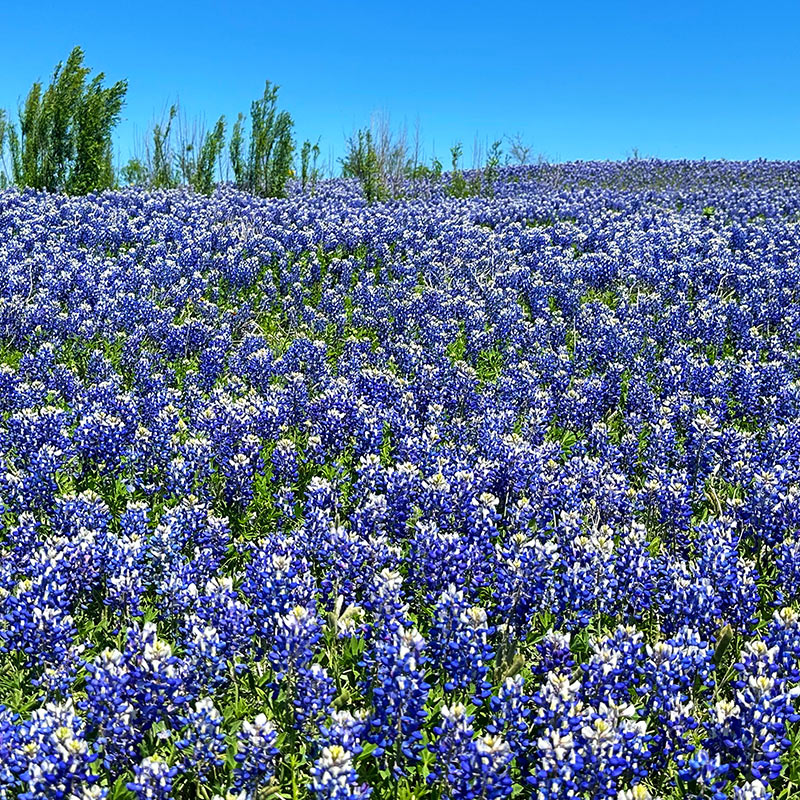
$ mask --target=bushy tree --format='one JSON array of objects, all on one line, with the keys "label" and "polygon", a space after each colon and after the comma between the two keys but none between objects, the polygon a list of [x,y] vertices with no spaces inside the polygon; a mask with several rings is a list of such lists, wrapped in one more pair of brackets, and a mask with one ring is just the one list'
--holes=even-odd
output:
[{"label": "bushy tree", "polygon": [[111,134],[119,119],[127,89],[127,82],[122,80],[109,87],[103,86],[104,74],[100,73],[87,82],[91,70],[84,66],[84,55],[81,47],[75,47],[65,62],[57,64],[50,82],[46,88],[38,81],[33,84],[19,113],[18,126],[5,124],[5,131],[11,156],[11,171],[14,182],[21,186],[50,191],[64,191],[79,194],[110,188],[114,182],[112,159]]},{"label": "bushy tree", "polygon": [[114,183],[114,172],[112,162],[111,131],[118,121],[127,86],[121,81],[110,88],[103,88],[101,74],[93,79],[85,89],[76,122],[75,141],[75,158],[67,189],[72,194],[83,194],[112,187]]},{"label": "bushy tree", "polygon": [[463,153],[463,147],[460,141],[450,148],[451,156],[451,178],[448,190],[450,195],[457,197],[464,197],[468,195],[468,186],[465,178],[459,166],[459,163]]},{"label": "bushy tree", "polygon": [[346,157],[341,160],[343,177],[352,177],[357,179],[361,185],[366,200],[370,203],[387,199],[389,195],[389,189],[371,130],[367,129],[359,129],[348,141]]},{"label": "bushy tree", "polygon": [[229,148],[231,164],[236,184],[239,188],[261,196],[274,197],[285,197],[287,180],[290,176],[294,151],[293,122],[290,114],[277,108],[278,87],[267,80],[263,96],[251,104],[249,138],[246,142],[244,128],[246,116],[240,113],[233,129]]},{"label": "bushy tree", "polygon": [[506,163],[522,165],[527,165],[530,160],[532,148],[525,140],[521,133],[517,133],[508,138],[509,152]]},{"label": "bushy tree", "polygon": [[136,186],[148,186],[150,174],[146,164],[139,158],[133,156],[121,170],[121,178],[123,183]]},{"label": "bushy tree", "polygon": [[369,203],[403,196],[409,189],[408,182],[441,174],[437,169],[435,159],[432,168],[425,167],[420,160],[419,130],[416,135],[413,152],[409,146],[405,128],[393,129],[387,114],[375,114],[372,119],[370,127],[358,130],[348,138],[346,156],[340,160],[343,176],[357,178]]}]

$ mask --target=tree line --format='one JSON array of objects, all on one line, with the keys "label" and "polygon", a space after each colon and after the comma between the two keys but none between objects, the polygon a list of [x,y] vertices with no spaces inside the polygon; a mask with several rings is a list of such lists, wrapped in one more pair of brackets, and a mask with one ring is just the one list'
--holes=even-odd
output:
[{"label": "tree line", "polygon": [[[177,105],[173,105],[162,120],[153,125],[134,157],[116,172],[113,163],[112,134],[121,116],[128,88],[126,79],[107,86],[104,72],[92,76],[80,47],[75,47],[66,60],[56,65],[48,85],[35,81],[14,117],[0,108],[0,188],[9,185],[70,194],[87,194],[127,184],[157,189],[185,186],[209,195],[222,175],[228,177],[240,189],[265,197],[285,197],[289,180],[296,177],[303,190],[312,190],[323,176],[333,177],[321,167],[319,142],[306,141],[297,149],[292,115],[278,107],[278,86],[266,81],[263,95],[251,104],[249,116],[240,112],[228,136],[224,115],[210,128],[197,121],[190,123]],[[358,179],[368,203],[402,197],[418,179],[441,179],[444,166],[435,158],[424,164],[420,155],[419,130],[411,146],[404,131],[393,131],[386,117],[380,117],[347,139],[346,154],[340,161],[342,176]],[[501,139],[488,148],[486,163],[467,180],[460,167],[462,148],[459,143],[451,149],[451,173],[445,189],[452,195],[460,197],[491,192],[503,154]],[[527,163],[531,151],[519,135],[510,140],[504,163]]]}]

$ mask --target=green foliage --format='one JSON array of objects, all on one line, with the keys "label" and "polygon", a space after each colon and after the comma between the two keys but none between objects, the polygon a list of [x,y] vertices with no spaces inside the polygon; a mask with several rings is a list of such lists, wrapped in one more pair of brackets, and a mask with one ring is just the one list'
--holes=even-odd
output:
[{"label": "green foliage", "polygon": [[263,97],[252,103],[250,118],[251,126],[249,142],[245,147],[244,115],[240,114],[234,126],[229,147],[230,157],[236,183],[239,188],[261,196],[274,197],[284,197],[286,192],[286,183],[290,175],[294,150],[293,121],[290,113],[277,110],[278,86],[266,81]]},{"label": "green foliage", "polygon": [[499,171],[502,161],[502,140],[495,140],[490,147],[485,164],[482,170],[476,168],[468,180],[460,168],[460,161],[463,154],[463,148],[460,142],[451,147],[451,168],[450,181],[447,187],[447,192],[451,197],[461,198],[485,195],[494,196],[494,186],[499,177]]},{"label": "green foliage", "polygon": [[[218,166],[225,146],[225,117],[220,117],[210,132],[203,124],[196,121],[189,126],[184,116],[179,116],[179,106],[172,105],[167,114],[166,119],[153,125],[150,141],[145,143],[145,158],[133,157],[121,171],[121,176],[126,183],[145,186],[155,189],[174,188],[182,184],[189,185],[194,191],[209,195],[213,192]],[[173,142],[177,131],[177,143]]]},{"label": "green foliage", "polygon": [[341,161],[343,176],[355,178],[359,181],[368,203],[385,200],[389,197],[388,187],[371,130],[367,129],[359,129],[354,136],[349,137],[347,148],[347,155]]},{"label": "green foliage", "polygon": [[320,171],[317,164],[320,153],[319,141],[313,145],[307,139],[303,144],[301,150],[301,185],[304,191],[310,185],[312,193],[320,177]]},{"label": "green foliage", "polygon": [[128,185],[143,186],[147,185],[149,181],[149,173],[146,164],[136,157],[130,159],[126,165],[121,170],[121,177],[123,182]]},{"label": "green foliage", "polygon": [[186,143],[181,149],[181,170],[184,181],[190,185],[196,192],[210,195],[213,191],[215,183],[215,170],[224,148],[225,140],[225,117],[220,117],[211,131],[201,133],[199,147],[193,142]]},{"label": "green foliage", "polygon": [[309,178],[309,172],[311,152],[311,144],[309,140],[305,140],[301,149],[301,184],[304,189]]},{"label": "green foliage", "polygon": [[[111,135],[118,122],[127,92],[126,80],[105,87],[103,72],[91,78],[81,47],[75,47],[65,62],[57,65],[48,84],[35,81],[18,111],[18,123],[12,123],[7,113],[0,109],[0,189],[12,182],[22,187],[81,195],[115,186]],[[165,119],[153,125],[144,147],[119,171],[120,182],[162,190],[188,184],[196,192],[210,194],[223,167],[226,127],[222,116],[210,130],[196,124],[189,130],[180,119],[177,124],[178,106],[172,105]],[[266,81],[263,95],[252,103],[249,118],[240,112],[232,128],[227,153],[237,188],[262,196],[285,197],[288,177],[292,176],[295,146],[292,115],[278,108],[278,86]],[[377,115],[368,127],[357,130],[347,141],[347,154],[341,161],[343,176],[357,178],[369,203],[397,198],[419,191],[419,184],[437,183],[443,175],[443,163],[434,157],[428,166],[421,157],[419,127],[409,149],[404,128],[394,131],[387,116]],[[460,163],[464,151],[460,142],[451,149],[452,171],[444,189],[451,196],[461,198],[494,193],[502,155],[500,139],[491,145],[484,168],[463,173]],[[305,140],[300,150],[298,175],[302,189],[313,191],[324,171],[319,168],[320,144]],[[531,151],[519,135],[509,140],[510,154],[505,160],[526,164]]]},{"label": "green foliage", "polygon": [[463,197],[467,196],[468,190],[467,183],[462,172],[459,167],[459,162],[463,153],[462,143],[458,142],[451,149],[451,167],[452,167],[450,184],[448,188],[448,193],[454,197]]},{"label": "green foliage", "polygon": [[90,70],[83,65],[84,55],[80,47],[75,47],[66,62],[57,64],[47,89],[39,81],[33,84],[19,113],[19,129],[4,122],[3,126],[11,156],[11,172],[15,183],[21,186],[50,191],[66,191],[77,195],[113,186],[113,171],[111,155],[111,132],[118,122],[127,89],[127,81],[120,81],[109,87],[103,87],[104,74],[100,73],[87,83]]},{"label": "green foliage", "polygon": [[0,189],[5,188],[8,184],[8,172],[5,160],[5,143],[7,138],[8,124],[6,112],[0,108]]},{"label": "green foliage", "polygon": [[408,176],[412,181],[417,181],[428,180],[436,182],[441,178],[443,166],[440,160],[434,157],[430,166],[420,163],[415,166],[409,171]]},{"label": "green foliage", "polygon": [[480,380],[485,383],[495,382],[502,372],[504,360],[502,350],[496,346],[495,347],[481,351],[478,355],[476,363],[476,371]]},{"label": "green foliage", "polygon": [[237,183],[244,182],[246,175],[246,169],[243,152],[244,150],[244,140],[243,127],[245,116],[240,112],[234,125],[229,145],[229,155],[231,164],[234,174],[234,178]]},{"label": "green foliage", "polygon": [[419,129],[415,134],[413,146],[409,148],[405,128],[393,129],[387,115],[374,116],[369,128],[359,129],[347,141],[347,155],[340,160],[343,176],[357,178],[367,200],[371,202],[400,198],[417,189],[411,184],[428,179],[438,179],[441,175],[441,162],[434,159],[430,168],[420,160]]},{"label": "green foliage", "polygon": [[102,73],[93,79],[85,90],[76,120],[75,149],[75,158],[74,167],[67,188],[71,194],[81,194],[111,188],[114,184],[114,174],[112,162],[111,132],[119,120],[127,86],[125,82],[119,82],[108,88],[102,86]]},{"label": "green foliage", "polygon": [[173,168],[173,159],[170,146],[170,135],[173,122],[177,113],[177,106],[173,105],[169,111],[167,120],[163,127],[157,123],[153,129],[153,139],[152,162],[149,168],[149,185],[154,189],[171,188],[177,185],[178,180]]},{"label": "green foliage", "polygon": [[494,185],[498,178],[502,154],[502,143],[499,139],[492,143],[489,151],[483,175],[483,179],[487,194],[494,195]]}]

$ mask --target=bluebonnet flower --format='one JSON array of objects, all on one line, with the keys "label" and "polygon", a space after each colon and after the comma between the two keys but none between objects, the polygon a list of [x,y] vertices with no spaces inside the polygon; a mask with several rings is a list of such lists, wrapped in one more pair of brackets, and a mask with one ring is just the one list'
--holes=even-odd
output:
[{"label": "bluebonnet flower", "polygon": [[529,775],[532,753],[532,730],[530,721],[532,710],[527,693],[523,676],[519,674],[506,678],[501,684],[496,696],[490,699],[492,718],[486,729],[489,733],[500,734],[508,744],[511,752],[515,758],[515,762],[524,778]]},{"label": "bluebonnet flower", "polygon": [[764,642],[757,640],[746,644],[735,667],[741,676],[732,682],[736,690],[732,699],[719,699],[715,705],[706,745],[712,752],[720,753],[731,766],[744,771],[756,779],[770,781],[777,777],[781,772],[780,756],[790,745],[787,735],[787,723],[800,719],[794,708],[794,702],[800,694],[800,688],[787,685],[775,663],[779,652],[779,647],[768,648]]},{"label": "bluebonnet flower", "polygon": [[647,777],[650,754],[646,722],[640,719],[635,707],[629,704],[618,705],[612,702],[607,706],[601,702],[591,713],[589,722],[581,728],[578,749],[584,763],[582,781],[584,785],[601,787],[608,790],[619,786],[621,776],[625,775],[628,780]]},{"label": "bluebonnet flower", "polygon": [[445,678],[444,688],[448,691],[473,687],[474,695],[478,702],[488,696],[491,684],[485,679],[494,653],[488,639],[494,630],[489,626],[486,611],[478,606],[470,606],[465,599],[463,591],[458,591],[453,585],[441,596],[434,610],[434,618],[430,633],[429,657],[433,665]]},{"label": "bluebonnet flower", "polygon": [[222,767],[227,749],[227,742],[222,727],[222,716],[215,706],[211,698],[207,697],[197,701],[189,712],[178,719],[183,728],[180,738],[175,742],[175,746],[183,757],[183,770],[191,770],[200,777],[206,776],[211,769]]},{"label": "bluebonnet flower", "polygon": [[311,771],[312,775],[311,789],[317,798],[328,800],[366,800],[371,794],[371,790],[367,785],[360,783],[352,762],[352,754],[341,745],[334,745],[323,748],[321,755],[314,763]]},{"label": "bluebonnet flower", "polygon": [[642,657],[643,643],[643,634],[632,627],[624,627],[620,626],[610,635],[602,639],[592,639],[589,643],[592,652],[586,662],[581,665],[582,673],[580,695],[587,702],[624,703],[630,699],[630,687],[635,681]]},{"label": "bluebonnet flower", "polygon": [[98,757],[97,746],[87,739],[85,723],[76,713],[70,701],[62,704],[48,704],[34,711],[30,719],[20,724],[13,734],[14,751],[9,765],[14,776],[13,785],[19,797],[28,800],[36,798],[52,798],[56,800],[72,792],[80,792],[82,787],[88,787],[97,779],[93,763]]},{"label": "bluebonnet flower", "polygon": [[639,668],[641,677],[636,689],[643,698],[646,709],[659,722],[654,734],[654,751],[659,758],[669,758],[673,752],[679,753],[688,752],[691,748],[689,738],[692,731],[696,729],[698,712],[692,699],[693,691],[698,683],[710,684],[713,670],[714,651],[709,642],[702,641],[691,629],[685,629],[671,639],[645,646],[646,657]]},{"label": "bluebonnet flower", "polygon": [[296,446],[292,440],[283,438],[277,441],[273,450],[271,457],[273,472],[273,479],[278,482],[290,487],[295,485],[299,476],[299,466]]},{"label": "bluebonnet flower", "polygon": [[516,719],[516,724],[509,729],[515,733],[513,742],[523,777],[546,797],[560,797],[566,792],[576,792],[580,785],[581,772],[585,763],[577,741],[581,731],[584,714],[579,697],[580,683],[562,672],[550,672],[542,687],[530,696],[530,710],[522,711],[526,697],[520,697],[521,679],[514,685],[506,682],[505,693],[508,698],[502,706],[510,704],[511,716],[507,710],[504,716]]},{"label": "bluebonnet flower", "polygon": [[235,758],[236,766],[233,772],[233,785],[235,791],[246,790],[250,796],[257,794],[258,789],[268,784],[275,771],[278,750],[275,746],[277,735],[274,725],[262,714],[258,714],[252,722],[245,720],[237,734],[237,752]]},{"label": "bluebonnet flower", "polygon": [[129,762],[134,756],[138,745],[156,722],[173,720],[186,701],[182,661],[173,655],[171,646],[157,635],[156,626],[152,623],[146,623],[141,627],[135,623],[127,632],[125,650],[107,649],[87,663],[86,698],[82,705],[89,723],[104,746],[104,760],[110,765]]},{"label": "bluebonnet flower", "polygon": [[220,632],[212,625],[203,625],[203,621],[197,617],[190,617],[186,623],[187,631],[184,635],[185,662],[190,678],[186,681],[193,693],[199,694],[205,691],[212,691],[223,685],[229,677],[229,659],[231,649],[229,643],[220,636]]},{"label": "bluebonnet flower", "polygon": [[767,653],[771,653],[769,670],[762,670],[796,684],[800,682],[800,638],[798,634],[800,630],[800,613],[789,607],[785,607],[774,612],[765,636],[764,642]]},{"label": "bluebonnet flower", "polygon": [[501,736],[490,734],[474,738],[473,720],[461,703],[449,707],[445,705],[440,710],[442,722],[435,730],[438,736],[435,747],[439,765],[433,777],[441,782],[443,796],[449,798],[495,798],[510,797],[512,788],[509,768],[513,755],[508,744]]},{"label": "bluebonnet flower", "polygon": [[615,567],[615,541],[613,532],[608,526],[604,525],[585,533],[575,532],[570,536],[568,561],[562,580],[562,613],[567,615],[567,624],[584,626],[600,613],[613,613],[612,603],[619,602],[617,590],[619,584]]},{"label": "bluebonnet flower", "polygon": [[166,493],[171,496],[180,497],[190,494],[204,494],[207,490],[207,483],[211,475],[213,454],[210,440],[204,436],[193,436],[179,446],[178,452],[166,466],[165,485]]},{"label": "bluebonnet flower", "polygon": [[688,794],[692,797],[710,797],[714,800],[722,800],[727,797],[724,787],[728,786],[730,766],[721,759],[719,754],[713,757],[704,749],[699,748],[688,756],[678,759],[679,777],[692,790],[696,790],[697,793]]},{"label": "bluebonnet flower", "polygon": [[742,557],[737,548],[738,538],[731,519],[722,519],[698,526],[696,547],[699,552],[697,567],[700,574],[708,576],[718,597],[719,609],[719,627],[727,623],[739,631],[749,632],[757,619],[756,611],[760,600],[757,585],[758,574],[754,564]]},{"label": "bluebonnet flower", "polygon": [[268,540],[262,548],[256,550],[251,561],[245,569],[242,593],[253,609],[260,634],[268,643],[274,638],[277,617],[289,613],[294,606],[308,606],[315,592],[315,588],[308,561],[301,554],[291,538],[282,540]]},{"label": "bluebonnet flower", "polygon": [[52,548],[44,548],[35,554],[39,565],[34,578],[24,578],[0,594],[0,607],[3,611],[3,624],[0,628],[0,652],[21,654],[28,666],[51,667],[67,661],[77,634],[74,618],[70,612],[69,594],[65,588],[65,571]]},{"label": "bluebonnet flower", "polygon": [[576,664],[570,648],[571,634],[551,630],[546,633],[540,642],[536,643],[537,659],[532,666],[532,670],[535,674],[544,676],[550,672],[560,672],[570,669]]},{"label": "bluebonnet flower", "polygon": [[79,455],[87,465],[91,462],[93,468],[109,474],[118,467],[128,439],[123,419],[100,409],[86,414],[82,419],[74,433],[75,446]]},{"label": "bluebonnet flower", "polygon": [[[408,183],[399,202],[367,205],[355,180],[327,181],[274,202],[219,186],[213,197],[129,188],[84,198],[0,191],[0,651],[22,715],[0,710],[0,794],[98,800],[124,772],[140,796],[161,797],[211,778],[240,800],[284,779],[277,765],[278,732],[262,716],[241,726],[230,692],[266,698],[286,737],[304,740],[308,795],[362,797],[405,779],[410,793],[424,792],[419,771],[431,768],[449,795],[646,799],[659,793],[701,798],[756,798],[775,793],[797,719],[800,649],[795,605],[800,517],[800,386],[795,365],[800,326],[797,298],[800,196],[795,164],[644,161],[504,167],[493,182],[493,199],[450,197],[454,177]],[[219,764],[227,723],[237,736],[238,762]],[[219,721],[223,699],[235,718]]]},{"label": "bluebonnet flower", "polygon": [[145,502],[128,503],[126,511],[120,517],[120,535],[112,533],[108,537],[109,555],[106,582],[106,604],[122,611],[126,611],[133,617],[142,614],[141,602],[146,589],[146,566],[148,554],[148,535],[149,507]]},{"label": "bluebonnet flower", "polygon": [[225,660],[232,663],[240,659],[244,660],[252,650],[252,639],[255,632],[251,617],[251,609],[240,600],[231,578],[220,577],[208,580],[202,593],[193,583],[188,591],[195,599],[195,610],[190,620],[193,628],[213,627],[219,642],[220,656]]},{"label": "bluebonnet flower", "polygon": [[270,662],[275,672],[277,681],[283,680],[287,675],[294,679],[299,671],[307,667],[313,657],[317,642],[321,637],[322,626],[315,612],[304,606],[295,606],[289,613],[279,616],[276,620],[276,630],[273,645],[269,655]]},{"label": "bluebonnet flower", "polygon": [[507,627],[511,636],[524,638],[533,616],[546,608],[555,607],[554,578],[555,568],[559,555],[558,543],[543,538],[529,536],[521,531],[513,534],[507,542],[496,545],[496,565],[495,569],[497,617]]},{"label": "bluebonnet flower", "polygon": [[374,751],[376,756],[386,756],[386,760],[391,763],[401,755],[410,760],[415,760],[422,745],[422,727],[427,716],[425,706],[430,687],[425,680],[425,641],[417,630],[400,625],[385,632],[381,638],[373,641],[365,656],[364,661],[368,676],[365,688],[369,692],[374,708],[371,730],[367,739],[377,746]]},{"label": "bluebonnet flower", "polygon": [[294,708],[294,725],[300,730],[307,728],[313,731],[317,731],[320,723],[328,716],[331,709],[331,704],[336,694],[336,686],[334,681],[329,675],[326,669],[317,664],[313,664],[307,668],[300,668],[298,677],[294,690],[293,704]]},{"label": "bluebonnet flower", "polygon": [[146,757],[139,763],[134,765],[134,780],[127,783],[127,789],[133,793],[140,800],[168,800],[171,796],[173,781],[178,771],[177,767],[169,765],[165,762],[155,757]]},{"label": "bluebonnet flower", "polygon": [[735,786],[733,796],[735,800],[767,800],[772,797],[772,793],[766,784],[758,779],[756,779],[740,786]]},{"label": "bluebonnet flower", "polygon": [[419,521],[415,526],[410,545],[409,572],[410,582],[425,592],[427,602],[433,603],[450,584],[465,588],[471,598],[476,596],[478,586],[472,581],[472,576],[480,570],[485,557],[479,548],[475,546],[475,541],[467,538],[461,532],[443,530],[433,521]]},{"label": "bluebonnet flower", "polygon": [[368,730],[370,721],[368,712],[364,709],[360,709],[353,712],[346,710],[339,710],[331,712],[329,722],[320,726],[320,744],[325,745],[338,744],[357,757],[362,751],[361,744]]}]

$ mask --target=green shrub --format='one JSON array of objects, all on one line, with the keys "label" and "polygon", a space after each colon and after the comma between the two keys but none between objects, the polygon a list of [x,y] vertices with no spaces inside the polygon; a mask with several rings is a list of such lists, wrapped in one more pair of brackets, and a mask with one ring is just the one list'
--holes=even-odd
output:
[{"label": "green shrub", "polygon": [[267,80],[263,96],[252,103],[250,119],[251,123],[249,142],[245,143],[244,126],[245,116],[240,113],[234,126],[229,147],[230,157],[236,183],[239,188],[261,196],[276,197],[285,197],[287,181],[290,175],[294,150],[293,121],[289,113],[277,110],[278,87]]},{"label": "green shrub", "polygon": [[310,141],[306,140],[303,144],[301,150],[301,166],[300,173],[301,185],[304,191],[309,185],[313,193],[313,191],[320,177],[321,172],[317,165],[320,152],[319,141],[312,145]]},{"label": "green shrub", "polygon": [[385,165],[381,163],[371,130],[367,129],[360,130],[348,140],[347,156],[341,160],[343,176],[356,178],[361,186],[368,203],[385,200],[389,198],[389,190],[385,173]]},{"label": "green shrub", "polygon": [[452,170],[450,183],[448,189],[448,193],[454,197],[464,197],[468,195],[468,189],[467,182],[462,172],[459,167],[459,162],[463,153],[462,143],[458,142],[451,149],[451,162]]},{"label": "green shrub", "polygon": [[[126,183],[145,186],[155,189],[174,188],[182,184],[190,186],[194,191],[209,195],[214,191],[219,163],[225,146],[225,119],[221,116],[212,129],[207,131],[202,122],[195,121],[190,125],[184,116],[179,114],[179,107],[172,104],[164,121],[154,124],[150,138],[144,145],[144,159],[137,157],[131,158],[120,174]],[[173,142],[177,126],[177,143]]]},{"label": "green shrub", "polygon": [[180,155],[180,171],[184,182],[191,186],[194,191],[208,195],[212,194],[215,184],[215,172],[225,145],[225,117],[220,117],[211,131],[202,130],[198,132],[196,127],[191,139],[182,139]]},{"label": "green shrub", "polygon": [[109,188],[114,184],[111,143],[111,134],[119,119],[127,88],[127,82],[122,80],[109,87],[103,86],[104,74],[100,73],[87,83],[90,70],[83,65],[84,55],[80,47],[75,47],[66,62],[57,64],[50,82],[45,89],[40,81],[33,84],[18,115],[18,126],[10,125],[4,117],[2,138],[7,138],[11,157],[11,175],[18,186],[50,191],[64,191],[79,195]]}]

